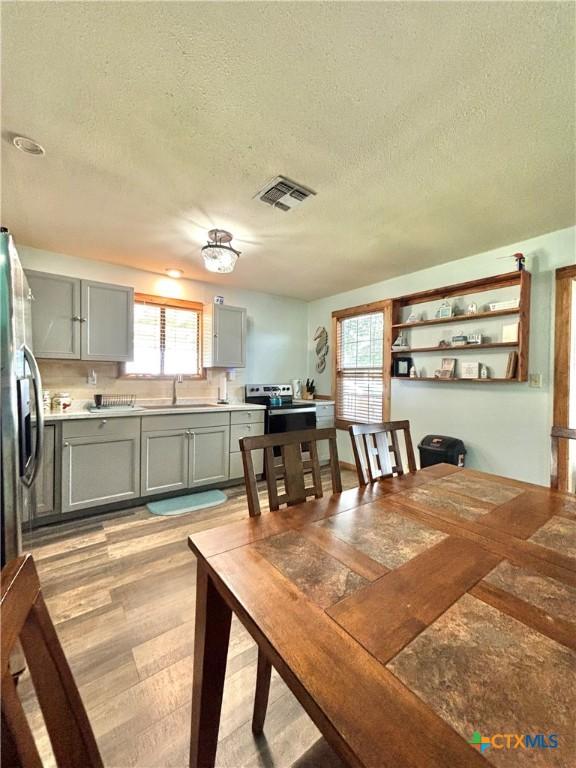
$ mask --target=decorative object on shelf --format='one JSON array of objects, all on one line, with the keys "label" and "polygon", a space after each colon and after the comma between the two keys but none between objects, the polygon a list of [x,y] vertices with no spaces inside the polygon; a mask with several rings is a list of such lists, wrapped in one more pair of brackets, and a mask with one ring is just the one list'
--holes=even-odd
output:
[{"label": "decorative object on shelf", "polygon": [[512,255],[498,257],[499,260],[506,259],[514,259],[516,263],[516,270],[522,272],[525,268],[525,257],[523,253],[518,252]]},{"label": "decorative object on shelf", "polygon": [[454,378],[455,371],[456,359],[454,358],[442,358],[441,365],[441,369],[437,369],[434,373],[435,378]]},{"label": "decorative object on shelf", "polygon": [[520,298],[515,298],[509,300],[489,303],[488,307],[490,312],[518,309],[519,308]]},{"label": "decorative object on shelf", "polygon": [[468,337],[460,330],[457,334],[452,337],[451,341],[452,347],[459,346],[465,346],[468,342]]},{"label": "decorative object on shelf", "polygon": [[479,362],[465,361],[461,363],[460,374],[461,378],[472,379],[479,378]]},{"label": "decorative object on shelf", "polygon": [[518,342],[518,322],[502,325],[502,342],[507,342],[514,343]]},{"label": "decorative object on shelf", "polygon": [[475,302],[471,302],[467,307],[466,311],[466,315],[474,315],[478,313],[477,303]]},{"label": "decorative object on shelf", "polygon": [[392,345],[392,349],[396,351],[401,350],[408,349],[409,347],[408,342],[405,336],[401,332]]},{"label": "decorative object on shelf", "polygon": [[393,361],[393,375],[396,377],[410,377],[410,371],[413,366],[413,361],[411,357],[396,357]]},{"label": "decorative object on shelf", "polygon": [[518,360],[518,353],[515,351],[511,351],[508,356],[507,365],[505,376],[506,379],[514,379],[516,376],[516,372]]},{"label": "decorative object on shelf", "polygon": [[450,341],[451,340],[441,339],[438,344],[439,349],[440,348],[450,348],[452,345]]},{"label": "decorative object on shelf", "polygon": [[228,244],[234,239],[232,234],[224,230],[217,229],[213,229],[208,232],[208,242],[201,250],[204,260],[204,266],[209,271],[219,273],[229,273],[233,271],[236,263],[241,253]]},{"label": "decorative object on shelf", "polygon": [[328,334],[325,327],[319,326],[316,330],[314,336],[314,341],[316,341],[316,348],[315,348],[317,360],[316,361],[316,369],[318,373],[324,372],[326,365],[326,358],[329,351],[328,338]]},{"label": "decorative object on shelf", "polygon": [[489,372],[488,368],[485,364],[481,364],[480,369],[480,378],[483,379],[488,379],[489,377]]},{"label": "decorative object on shelf", "polygon": [[482,344],[483,342],[483,337],[481,333],[477,331],[467,335],[467,343],[472,345],[477,344]]},{"label": "decorative object on shelf", "polygon": [[418,374],[416,369],[414,365],[412,365],[410,369],[409,377],[412,378],[418,378]]},{"label": "decorative object on shelf", "polygon": [[435,318],[438,319],[445,318],[449,318],[453,317],[453,308],[451,302],[447,300],[443,300],[437,309],[435,313]]},{"label": "decorative object on shelf", "polygon": [[421,320],[421,316],[415,312],[413,310],[409,315],[406,321],[406,323],[415,323],[420,321]]}]

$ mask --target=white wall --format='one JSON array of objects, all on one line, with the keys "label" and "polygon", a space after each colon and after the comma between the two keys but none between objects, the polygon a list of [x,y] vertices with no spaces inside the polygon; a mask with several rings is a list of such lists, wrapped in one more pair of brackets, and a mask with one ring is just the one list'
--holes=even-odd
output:
[{"label": "white wall", "polygon": [[[377,300],[511,271],[514,262],[498,258],[520,251],[527,255],[527,268],[532,274],[531,321],[529,371],[543,375],[542,388],[530,388],[527,383],[482,384],[478,383],[392,382],[392,419],[410,419],[414,443],[418,443],[424,435],[431,433],[445,434],[462,438],[468,448],[467,465],[475,468],[541,484],[549,483],[549,434],[552,416],[553,385],[554,273],[556,268],[574,263],[576,259],[575,228],[569,228],[453,262],[311,302],[308,308],[308,335],[309,343],[308,376],[315,376],[318,393],[330,394],[331,390],[331,366],[329,357],[324,374],[316,374],[313,346],[310,341],[316,328],[323,324],[330,334],[330,353],[334,353],[334,341],[331,337],[331,311]],[[353,461],[348,434],[339,431],[339,449],[342,460]]]},{"label": "white wall", "polygon": [[[307,306],[304,301],[258,292],[234,289],[185,279],[173,280],[151,272],[113,264],[45,251],[18,245],[18,252],[24,268],[76,277],[132,286],[137,292],[168,296],[211,304],[215,295],[223,295],[227,304],[246,307],[248,311],[247,368],[237,370],[237,380],[229,385],[230,394],[237,398],[243,395],[242,388],[245,383],[280,383],[304,376],[307,363]],[[66,373],[66,361],[50,364],[52,378],[55,365]],[[158,390],[165,394],[171,385],[163,386],[158,382]],[[207,390],[199,384],[195,389],[200,396]],[[78,363],[68,367],[78,376]],[[187,394],[194,395],[194,384],[187,387]],[[98,367],[86,362],[85,369]],[[75,388],[67,382],[67,389]],[[123,383],[120,388],[127,389]]]}]

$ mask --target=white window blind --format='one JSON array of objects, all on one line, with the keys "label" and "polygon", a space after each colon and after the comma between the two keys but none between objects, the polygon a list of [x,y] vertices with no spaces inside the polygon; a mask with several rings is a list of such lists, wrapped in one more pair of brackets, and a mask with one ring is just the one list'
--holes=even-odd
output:
[{"label": "white window blind", "polygon": [[337,325],[336,405],[336,415],[338,419],[358,423],[379,422],[383,420],[383,396],[384,392],[383,369],[383,336],[384,316],[382,311],[338,319]]},{"label": "white window blind", "polygon": [[168,302],[164,304],[158,303],[157,299],[151,304],[144,299],[135,301],[134,314],[134,361],[126,363],[125,372],[131,375],[153,376],[200,375],[200,310],[171,306]]}]

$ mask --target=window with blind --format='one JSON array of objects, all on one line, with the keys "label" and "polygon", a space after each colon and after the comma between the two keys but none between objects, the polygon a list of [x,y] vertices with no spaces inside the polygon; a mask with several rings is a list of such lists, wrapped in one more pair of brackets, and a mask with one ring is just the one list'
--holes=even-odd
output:
[{"label": "window with blind", "polygon": [[336,418],[347,422],[360,423],[378,422],[383,421],[384,385],[383,349],[384,345],[384,313],[379,311],[337,318],[336,333]]},{"label": "window with blind", "polygon": [[196,376],[201,375],[201,349],[200,338],[202,305],[197,303],[136,294],[134,310],[134,360],[125,364],[125,374],[133,376],[170,377],[177,375]]}]

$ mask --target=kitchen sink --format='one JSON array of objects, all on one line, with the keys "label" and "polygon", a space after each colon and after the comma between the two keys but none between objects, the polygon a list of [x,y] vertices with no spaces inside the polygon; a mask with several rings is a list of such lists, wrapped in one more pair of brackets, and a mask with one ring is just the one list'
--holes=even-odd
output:
[{"label": "kitchen sink", "polygon": [[200,403],[198,404],[187,404],[165,405],[143,406],[147,410],[171,410],[188,409],[188,410],[200,408],[208,408],[221,407],[216,404],[210,403]]}]

